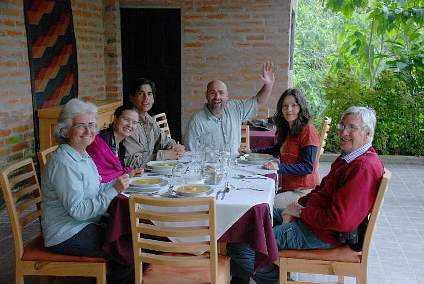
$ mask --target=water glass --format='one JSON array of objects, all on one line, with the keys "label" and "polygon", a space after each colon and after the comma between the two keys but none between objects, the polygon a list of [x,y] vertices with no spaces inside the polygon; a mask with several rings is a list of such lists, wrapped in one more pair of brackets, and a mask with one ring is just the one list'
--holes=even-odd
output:
[{"label": "water glass", "polygon": [[184,178],[187,173],[187,166],[182,163],[178,163],[172,170],[172,184],[174,187],[185,182]]}]

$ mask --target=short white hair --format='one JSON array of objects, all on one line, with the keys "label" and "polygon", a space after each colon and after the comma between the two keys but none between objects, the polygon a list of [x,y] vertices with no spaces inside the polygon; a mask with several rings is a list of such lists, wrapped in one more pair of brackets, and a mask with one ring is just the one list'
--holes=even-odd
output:
[{"label": "short white hair", "polygon": [[353,114],[360,118],[363,124],[363,127],[366,127],[369,131],[369,136],[370,134],[369,141],[367,142],[372,142],[374,137],[375,130],[376,124],[376,113],[374,109],[367,107],[355,106],[351,106],[346,110],[342,113],[340,121],[342,121],[344,117],[350,114]]},{"label": "short white hair", "polygon": [[67,102],[64,106],[61,111],[56,125],[54,131],[56,142],[60,144],[68,143],[68,137],[69,131],[72,125],[72,120],[78,115],[87,113],[91,115],[95,120],[97,115],[97,108],[93,103],[87,102],[74,98]]}]

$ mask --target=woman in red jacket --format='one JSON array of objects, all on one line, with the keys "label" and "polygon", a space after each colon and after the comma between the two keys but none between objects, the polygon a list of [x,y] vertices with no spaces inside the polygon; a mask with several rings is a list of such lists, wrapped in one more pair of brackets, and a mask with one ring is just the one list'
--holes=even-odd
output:
[{"label": "woman in red jacket", "polygon": [[253,152],[272,154],[274,156],[279,156],[280,163],[272,162],[268,162],[263,166],[268,169],[277,169],[281,182],[281,192],[275,196],[274,206],[278,208],[286,208],[291,203],[300,197],[308,193],[319,184],[319,179],[316,167],[316,156],[319,144],[319,136],[317,131],[311,123],[311,116],[307,106],[307,101],[298,89],[287,89],[281,96],[277,104],[276,113],[274,117],[277,128],[277,142],[273,147],[262,149],[257,149]]}]

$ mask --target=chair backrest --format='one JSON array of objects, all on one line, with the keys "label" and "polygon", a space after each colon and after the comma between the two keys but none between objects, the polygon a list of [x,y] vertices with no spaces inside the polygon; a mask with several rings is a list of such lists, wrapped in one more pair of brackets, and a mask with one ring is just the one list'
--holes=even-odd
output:
[{"label": "chair backrest", "polygon": [[155,120],[159,126],[165,133],[167,136],[167,137],[171,138],[171,134],[169,126],[166,115],[166,113],[160,113],[153,116],[152,116]]},{"label": "chair backrest", "polygon": [[[142,262],[167,265],[172,266],[202,266],[210,268],[212,284],[217,282],[217,253],[215,200],[213,197],[209,198],[160,198],[154,197],[134,195],[130,197],[130,213],[136,277],[142,277]],[[200,237],[207,240],[184,242],[172,242],[165,240],[158,240],[158,237],[162,238],[183,237]],[[145,220],[152,222],[171,222],[177,224],[176,227],[157,225],[140,221]],[[201,226],[192,224],[183,222],[203,221]],[[135,283],[142,283],[140,279]],[[200,255],[199,252],[205,252]],[[178,252],[178,256],[174,254]],[[149,252],[145,251],[147,248]]]},{"label": "chair backrest", "polygon": [[27,159],[11,165],[2,170],[0,178],[0,182],[4,198],[8,211],[14,239],[16,260],[20,260],[23,254],[24,244],[23,245],[22,231],[26,226],[36,220],[40,220],[41,216],[41,194],[36,172],[32,159]]},{"label": "chair backrest", "polygon": [[375,201],[370,214],[368,224],[366,229],[363,243],[362,248],[362,261],[367,261],[368,257],[369,249],[372,236],[375,229],[376,221],[384,200],[384,195],[388,188],[392,173],[389,170],[385,168],[383,177],[381,181]]},{"label": "chair backrest", "polygon": [[38,158],[40,169],[41,170],[43,170],[44,169],[46,165],[48,160],[53,153],[58,147],[58,145],[53,145],[55,146],[52,146],[39,152],[38,154]]},{"label": "chair backrest", "polygon": [[250,148],[250,126],[248,125],[241,125],[241,139],[240,148],[244,147],[245,148]]},{"label": "chair backrest", "polygon": [[324,152],[324,148],[326,144],[326,140],[328,135],[328,132],[330,128],[331,122],[331,118],[327,117],[324,117],[324,118],[320,132],[319,137],[319,147],[318,149],[316,158],[317,164],[318,165],[320,157]]},{"label": "chair backrest", "polygon": [[260,105],[261,106],[258,106],[257,114],[255,118],[257,119],[264,120],[268,119],[270,116],[270,110],[268,106],[264,106]]}]

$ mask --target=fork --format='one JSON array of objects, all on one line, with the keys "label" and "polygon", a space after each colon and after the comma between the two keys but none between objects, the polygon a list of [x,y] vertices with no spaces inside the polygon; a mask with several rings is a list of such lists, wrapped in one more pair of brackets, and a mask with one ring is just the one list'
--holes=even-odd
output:
[{"label": "fork", "polygon": [[223,191],[222,192],[221,199],[222,201],[225,197],[226,193],[228,193],[230,190],[229,184],[227,181],[225,184],[225,187]]}]

